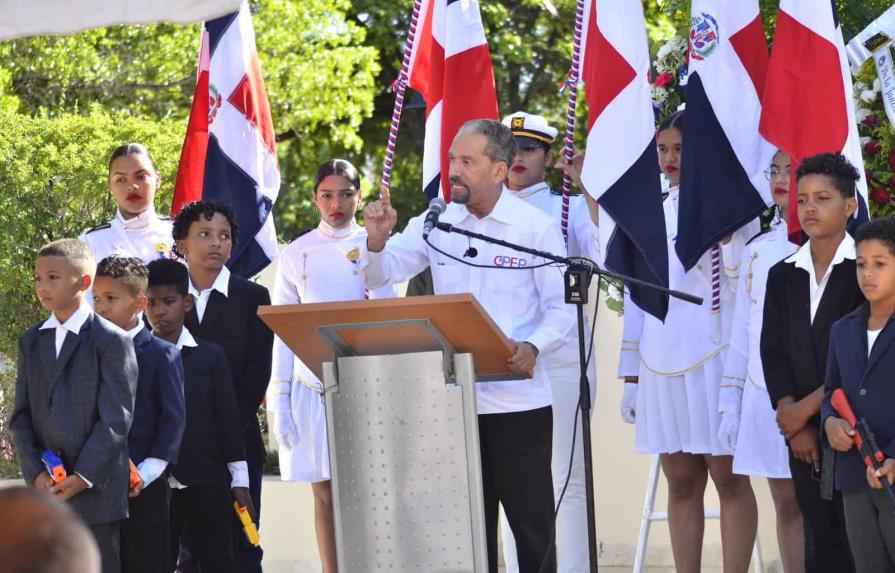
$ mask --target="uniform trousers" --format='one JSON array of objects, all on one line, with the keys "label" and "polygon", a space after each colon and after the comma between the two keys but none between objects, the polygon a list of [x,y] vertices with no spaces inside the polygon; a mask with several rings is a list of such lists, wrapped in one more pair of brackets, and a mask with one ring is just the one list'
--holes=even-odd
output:
[{"label": "uniform trousers", "polygon": [[193,486],[172,490],[171,503],[171,538],[170,553],[172,562],[177,559],[180,538],[182,533],[189,534],[191,555],[195,566],[205,573],[235,573],[240,571],[235,550],[234,508],[229,483],[203,486]]},{"label": "uniform trousers", "polygon": [[92,524],[88,526],[94,539],[97,544],[101,561],[102,573],[118,573],[121,571],[120,550],[120,521],[100,524]]},{"label": "uniform trousers", "polygon": [[855,571],[848,543],[841,493],[835,491],[833,500],[822,499],[821,492],[820,476],[811,465],[794,458],[790,449],[789,463],[798,503],[804,518],[805,556],[806,573],[845,573]]},{"label": "uniform trousers", "polygon": [[847,533],[855,564],[855,568],[858,573],[895,573],[895,511],[885,491],[866,488],[842,493]]},{"label": "uniform trousers", "polygon": [[170,507],[171,493],[166,472],[141,491],[140,495],[129,499],[129,517],[121,522],[121,558],[122,570],[126,573],[169,573],[172,569],[170,544],[171,540],[170,525]]},{"label": "uniform trousers", "polygon": [[[561,573],[585,573],[590,571],[589,561],[586,496],[582,431],[579,413],[576,429],[573,423],[578,412],[578,402],[580,393],[579,380],[579,366],[570,366],[559,367],[550,369],[550,380],[553,403],[552,471],[554,498],[558,504],[568,474],[574,431],[575,451],[567,486],[557,517],[555,540],[557,556],[557,570]],[[519,573],[515,540],[505,519],[502,524],[503,551],[507,573]],[[595,397],[595,371],[592,360],[587,373],[591,391],[591,407]]]},{"label": "uniform trousers", "polygon": [[555,555],[550,537],[553,523],[554,503],[551,472],[552,428],[553,421],[552,410],[550,406],[529,411],[479,415],[478,419],[482,467],[484,508],[489,568],[490,573],[497,573],[497,550],[498,506],[502,505],[516,541],[519,566],[521,573],[537,573],[546,555],[550,552],[547,565],[542,571],[553,572],[557,569]]}]

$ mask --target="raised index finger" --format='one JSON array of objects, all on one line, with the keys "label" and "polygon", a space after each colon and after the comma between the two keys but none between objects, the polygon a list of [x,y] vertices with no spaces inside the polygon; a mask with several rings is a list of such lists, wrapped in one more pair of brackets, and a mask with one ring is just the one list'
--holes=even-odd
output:
[{"label": "raised index finger", "polygon": [[384,184],[380,184],[380,199],[385,207],[391,207],[390,198],[390,191],[388,186]]}]

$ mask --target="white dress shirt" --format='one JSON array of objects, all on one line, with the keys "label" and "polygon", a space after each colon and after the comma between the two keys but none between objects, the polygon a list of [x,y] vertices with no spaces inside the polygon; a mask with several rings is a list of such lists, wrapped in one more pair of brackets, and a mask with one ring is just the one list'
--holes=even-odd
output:
[{"label": "white dress shirt", "polygon": [[81,328],[88,318],[90,317],[91,311],[88,307],[81,305],[64,323],[60,323],[54,313],[40,326],[40,330],[54,328],[55,330],[55,345],[56,357],[58,358],[66,337],[69,332],[76,336],[78,335]]},{"label": "white dress shirt", "polygon": [[[544,263],[542,259],[452,233],[433,231],[428,240],[437,248],[459,259],[482,265],[504,267],[500,269],[471,267],[435,251],[422,240],[424,215],[412,218],[404,231],[391,237],[381,253],[369,253],[365,274],[366,284],[370,289],[407,280],[429,266],[432,271],[435,294],[472,293],[506,336],[518,342],[528,341],[539,349],[540,355],[545,355],[570,342],[576,321],[572,306],[565,304],[562,271],[554,266],[537,266]],[[491,212],[483,218],[475,217],[463,204],[450,203],[439,220],[465,229],[536,249],[562,255],[565,248],[559,228],[551,218],[538,209],[503,191]],[[533,379],[483,383],[476,386],[478,413],[485,414],[524,411],[549,406],[552,402],[545,361],[537,360]],[[477,250],[476,256],[463,259],[463,255],[471,246]]]},{"label": "white dress shirt", "polygon": [[[232,462],[227,463],[231,476],[231,488],[242,487],[249,488],[249,483],[247,463],[244,459],[240,461]],[[183,326],[176,345],[179,351],[184,347],[197,347],[198,345],[188,329]],[[177,489],[184,489],[187,487],[175,479],[173,475],[168,477],[170,486]],[[186,384],[190,383],[187,379]]]},{"label": "white dress shirt", "polygon": [[868,347],[868,359],[873,347],[882,329],[873,330],[867,329]]},{"label": "white dress shirt", "polygon": [[813,322],[820,302],[830,277],[832,269],[846,259],[854,260],[856,256],[855,241],[849,233],[845,233],[844,237],[838,246],[831,262],[819,282],[816,275],[810,248],[811,242],[807,242],[798,249],[795,254],[786,259],[786,262],[794,262],[796,267],[805,270],[809,275],[809,285],[811,320]]},{"label": "white dress shirt", "polygon": [[195,299],[196,310],[199,323],[201,323],[212,291],[216,290],[225,297],[228,297],[230,274],[228,267],[224,266],[210,287],[201,291],[196,288],[191,279],[189,285],[189,292]]}]

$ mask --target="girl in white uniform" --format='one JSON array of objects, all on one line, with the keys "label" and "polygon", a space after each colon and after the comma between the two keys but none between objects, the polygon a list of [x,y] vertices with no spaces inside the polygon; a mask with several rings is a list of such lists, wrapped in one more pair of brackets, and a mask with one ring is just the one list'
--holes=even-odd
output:
[{"label": "girl in white uniform", "polygon": [[[678,190],[683,132],[684,112],[679,112],[662,121],[657,134],[660,166],[671,185],[664,203],[668,248],[670,288],[703,297],[704,303],[699,307],[671,297],[664,323],[632,304],[625,307],[626,327],[622,354],[635,353],[639,363],[638,374],[625,377],[626,385],[621,414],[627,422],[634,417],[637,452],[658,454],[669,489],[668,512],[672,546],[677,572],[696,572],[700,570],[704,512],[703,498],[708,476],[715,482],[721,504],[721,524],[724,570],[743,571],[748,568],[757,520],[756,502],[748,478],[732,473],[732,450],[718,440],[719,411],[718,403],[727,337],[733,313],[734,291],[742,248],[745,242],[758,231],[758,225],[748,225],[735,233],[720,245],[720,311],[712,312],[712,249],[705,253],[694,268],[685,273],[674,248],[677,231]],[[641,320],[640,329],[630,328]]]},{"label": "girl in white uniform", "polygon": [[[279,254],[272,299],[272,305],[356,300],[394,296],[393,286],[367,293],[360,261],[366,249],[366,231],[354,221],[359,199],[360,180],[357,170],[348,161],[336,159],[320,165],[315,178],[314,202],[322,218],[317,228],[297,237]],[[279,455],[282,480],[311,482],[315,501],[315,523],[318,547],[324,573],[337,571],[330,482],[330,470],[326,431],[323,384],[277,336],[274,345],[271,388],[274,432],[280,446]]]},{"label": "girl in white uniform", "polygon": [[765,383],[760,354],[760,338],[763,319],[765,291],[769,271],[772,266],[795,252],[798,248],[788,240],[786,223],[789,205],[790,159],[784,152],[777,152],[767,173],[778,213],[769,229],[749,242],[744,249],[740,266],[741,272],[737,288],[734,318],[719,399],[719,410],[722,417],[718,432],[719,440],[734,450],[733,471],[738,474],[767,478],[776,510],[778,543],[784,572],[804,570],[804,536],[802,518],[790,473],[788,449],[778,427]]},{"label": "girl in white uniform", "polygon": [[111,255],[139,258],[146,264],[157,258],[172,258],[172,223],[169,218],[157,216],[154,206],[155,196],[161,184],[161,178],[147,148],[137,143],[130,143],[114,149],[109,162],[109,190],[117,205],[116,217],[106,223],[85,231],[79,238],[90,246],[97,262]]}]

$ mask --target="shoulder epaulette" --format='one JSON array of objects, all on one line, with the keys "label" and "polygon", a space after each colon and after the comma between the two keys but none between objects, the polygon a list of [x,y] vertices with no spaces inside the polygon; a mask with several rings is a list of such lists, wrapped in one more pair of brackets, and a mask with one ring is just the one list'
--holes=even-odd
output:
[{"label": "shoulder epaulette", "polygon": [[157,216],[158,219],[164,221],[170,221],[173,219],[169,216]]},{"label": "shoulder epaulette", "polygon": [[[552,189],[551,187],[550,192],[553,196],[554,195],[562,197],[563,193],[562,189]],[[574,191],[570,192],[570,197],[574,197],[581,196],[581,191]]]},{"label": "shoulder epaulette", "polygon": [[86,231],[85,234],[88,234],[92,232],[112,227],[110,222],[106,222],[106,223],[96,226]]},{"label": "shoulder epaulette", "polygon": [[763,228],[746,242],[745,244],[748,245],[752,243],[755,240],[767,234],[771,231],[771,227],[766,227],[768,228]]}]

